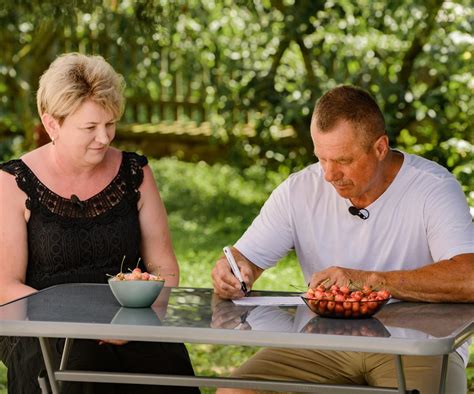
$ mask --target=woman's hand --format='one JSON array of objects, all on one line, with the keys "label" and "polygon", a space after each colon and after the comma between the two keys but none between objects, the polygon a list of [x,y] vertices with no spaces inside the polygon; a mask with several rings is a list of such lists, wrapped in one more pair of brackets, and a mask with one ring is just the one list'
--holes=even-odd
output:
[{"label": "woman's hand", "polygon": [[122,346],[128,343],[130,341],[125,340],[111,339],[100,339],[99,341],[98,339],[98,344],[101,345],[106,344],[110,344],[118,346]]}]

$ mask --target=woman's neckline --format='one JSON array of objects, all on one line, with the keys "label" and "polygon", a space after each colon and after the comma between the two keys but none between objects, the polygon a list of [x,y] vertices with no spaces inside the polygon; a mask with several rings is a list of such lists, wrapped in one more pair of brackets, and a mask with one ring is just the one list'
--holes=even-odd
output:
[{"label": "woman's neckline", "polygon": [[[82,202],[87,202],[99,196],[105,192],[109,189],[115,184],[121,173],[124,165],[125,152],[121,152],[121,158],[120,164],[116,173],[109,183],[108,182],[104,188],[93,195],[85,199],[79,200]],[[32,175],[36,181],[50,193],[54,196],[62,200],[71,201],[72,196],[76,196],[73,192],[68,198],[59,194],[46,185],[36,174],[24,160],[20,158],[19,159],[22,163]]]}]

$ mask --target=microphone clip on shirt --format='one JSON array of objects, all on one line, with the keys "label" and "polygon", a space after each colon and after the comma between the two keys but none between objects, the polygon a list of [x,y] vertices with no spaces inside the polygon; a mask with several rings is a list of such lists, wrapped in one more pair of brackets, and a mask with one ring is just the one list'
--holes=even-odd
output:
[{"label": "microphone clip on shirt", "polygon": [[77,205],[80,209],[83,209],[84,207],[84,202],[80,200],[78,196],[74,194],[72,194],[70,198],[70,200],[73,204]]},{"label": "microphone clip on shirt", "polygon": [[364,220],[368,219],[370,215],[368,210],[364,208],[360,209],[354,206],[350,206],[348,209],[349,213],[352,215],[357,216],[363,220]]}]

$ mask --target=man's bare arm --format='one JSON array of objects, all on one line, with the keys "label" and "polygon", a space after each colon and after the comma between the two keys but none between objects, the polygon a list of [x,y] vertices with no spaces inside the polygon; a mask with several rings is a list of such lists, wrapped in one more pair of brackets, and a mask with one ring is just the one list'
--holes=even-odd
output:
[{"label": "man's bare arm", "polygon": [[374,288],[388,290],[395,298],[408,301],[437,302],[474,302],[474,253],[456,255],[450,259],[433,263],[417,269],[381,272],[357,270],[340,267],[330,267],[322,271],[314,273],[309,286],[314,288],[320,283],[327,280],[327,284],[349,285],[351,283],[362,285],[368,285]]}]

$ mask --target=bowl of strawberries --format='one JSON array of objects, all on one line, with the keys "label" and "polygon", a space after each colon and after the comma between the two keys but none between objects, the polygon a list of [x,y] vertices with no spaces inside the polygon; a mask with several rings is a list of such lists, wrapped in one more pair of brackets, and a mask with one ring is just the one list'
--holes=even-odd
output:
[{"label": "bowl of strawberries", "polygon": [[333,285],[327,288],[322,284],[314,289],[310,288],[302,297],[307,306],[315,313],[322,317],[349,319],[369,318],[379,311],[388,301],[392,297],[388,291],[383,289],[377,290],[365,285],[361,287],[352,285],[344,286]]},{"label": "bowl of strawberries", "polygon": [[159,276],[144,272],[139,268],[137,263],[137,267],[128,273],[123,273],[122,270],[117,274],[109,278],[108,283],[113,294],[122,307],[135,308],[141,308],[150,307],[159,295],[165,283],[165,280]]}]

